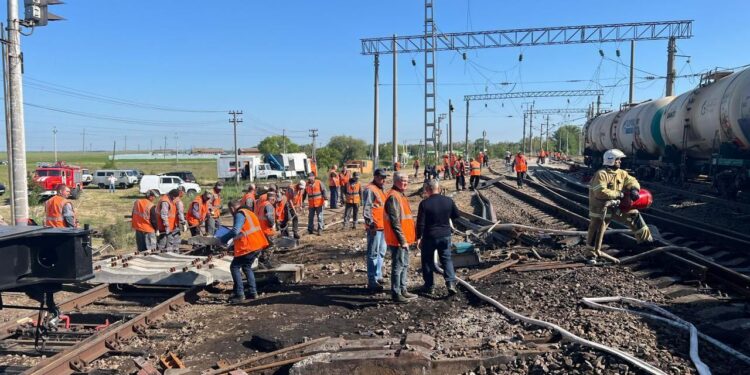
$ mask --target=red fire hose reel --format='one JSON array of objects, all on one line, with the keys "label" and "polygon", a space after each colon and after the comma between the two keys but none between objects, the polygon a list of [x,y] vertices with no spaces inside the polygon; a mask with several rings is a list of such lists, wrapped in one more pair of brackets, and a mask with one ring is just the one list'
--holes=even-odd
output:
[{"label": "red fire hose reel", "polygon": [[629,195],[627,192],[621,200],[619,208],[623,211],[627,211],[635,209],[639,210],[643,210],[648,208],[652,205],[653,201],[653,197],[649,190],[641,188],[639,191],[639,198],[634,201],[631,200]]}]

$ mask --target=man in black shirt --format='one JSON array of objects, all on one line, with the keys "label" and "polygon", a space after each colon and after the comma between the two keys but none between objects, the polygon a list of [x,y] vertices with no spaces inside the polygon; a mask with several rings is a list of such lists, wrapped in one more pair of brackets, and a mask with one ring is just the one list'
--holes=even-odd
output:
[{"label": "man in black shirt", "polygon": [[436,271],[434,263],[434,254],[437,249],[441,265],[443,269],[447,288],[450,294],[456,294],[456,278],[451,256],[451,232],[450,219],[455,220],[459,218],[459,212],[453,200],[440,194],[439,182],[433,179],[426,182],[424,188],[427,198],[419,204],[416,228],[417,247],[421,249],[421,262],[424,285],[421,291],[426,294],[432,294],[434,290],[434,272]]}]

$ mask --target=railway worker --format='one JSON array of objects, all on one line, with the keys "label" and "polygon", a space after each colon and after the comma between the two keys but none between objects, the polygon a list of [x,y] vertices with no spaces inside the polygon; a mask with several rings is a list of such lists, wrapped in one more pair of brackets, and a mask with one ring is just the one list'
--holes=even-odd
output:
[{"label": "railway worker", "polygon": [[[639,244],[654,242],[651,233],[639,211],[635,209],[622,213],[614,202],[624,198],[626,193],[633,202],[639,198],[640,186],[636,178],[630,175],[624,170],[620,169],[621,161],[626,155],[618,149],[612,149],[605,152],[603,156],[603,167],[596,172],[590,181],[589,194],[589,212],[590,222],[587,235],[587,244],[590,248],[594,258],[605,255],[600,251],[601,242],[599,238],[606,229],[612,219],[627,224]],[[607,207],[610,201],[613,207]],[[606,212],[604,218],[603,215],[606,207]]]},{"label": "railway worker", "polygon": [[198,236],[203,234],[202,229],[206,226],[206,222],[210,216],[210,211],[212,210],[211,203],[213,199],[213,194],[209,191],[204,191],[203,193],[195,197],[191,204],[186,218],[189,229],[192,236]]},{"label": "railway worker", "polygon": [[449,157],[445,154],[443,161],[442,172],[443,170],[443,179],[447,180],[451,178],[450,165],[450,161]]},{"label": "railway worker", "polygon": [[343,229],[347,229],[347,223],[351,217],[352,222],[351,229],[356,229],[357,219],[362,198],[362,192],[361,185],[359,182],[359,173],[355,172],[353,176],[343,188],[345,195],[345,209],[343,221]]},{"label": "railway worker", "polygon": [[[233,303],[243,302],[246,298],[256,299],[258,295],[252,265],[263,249],[269,248],[269,242],[262,230],[258,217],[241,202],[232,201],[227,205],[234,219],[233,228],[219,239],[224,245],[233,237],[233,259],[230,265],[230,269],[233,281],[233,295],[229,301]],[[245,292],[241,272],[245,274],[248,285],[247,295]]]},{"label": "railway worker", "polygon": [[384,290],[383,283],[383,274],[382,270],[386,249],[386,244],[384,236],[384,209],[386,198],[384,191],[384,183],[388,176],[384,169],[375,169],[372,182],[366,186],[363,192],[363,218],[365,223],[367,244],[366,256],[367,274],[368,280],[367,287],[370,292],[381,292]]},{"label": "railway worker", "polygon": [[[260,201],[256,202],[255,214],[259,221],[261,230],[269,241],[272,242],[272,240],[277,234],[274,228],[276,224],[276,210],[275,205],[277,201],[277,194],[273,191],[269,191],[266,195],[266,199],[261,202]],[[267,269],[273,268],[271,261],[273,247],[269,246],[260,253],[259,263]]]},{"label": "railway worker", "polygon": [[400,171],[401,169],[401,163],[398,161],[397,160],[394,164],[394,171]]},{"label": "railway worker", "polygon": [[407,287],[409,259],[409,247],[416,243],[415,223],[409,203],[404,193],[409,182],[409,176],[397,171],[394,175],[393,186],[386,197],[384,220],[384,235],[386,243],[391,252],[392,257],[391,278],[391,292],[393,301],[397,303],[404,303],[411,299],[416,298],[414,294],[408,292]]},{"label": "railway worker", "polygon": [[264,186],[265,191],[263,194],[259,195],[254,204],[254,208],[256,208],[267,200],[268,196],[268,193],[276,193],[276,186],[274,185]]},{"label": "railway worker", "polygon": [[210,214],[206,221],[206,232],[209,236],[213,236],[220,224],[221,209],[222,203],[220,194],[223,188],[223,183],[219,181],[220,182],[216,182],[212,190],[213,199],[210,203],[211,205],[211,209]]},{"label": "railway worker", "polygon": [[506,168],[510,169],[511,163],[511,153],[508,149],[508,151],[505,151],[505,162]]},{"label": "railway worker", "polygon": [[483,152],[482,165],[484,167],[488,167],[489,165],[489,159],[490,161],[489,155],[485,152],[484,154]]},{"label": "railway worker", "polygon": [[339,189],[341,185],[337,171],[337,165],[333,165],[329,172],[329,177],[328,184],[330,192],[330,199],[329,203],[331,209],[335,209],[338,207],[339,197]]},{"label": "railway worker", "polygon": [[185,188],[181,186],[177,188],[179,196],[173,199],[176,209],[178,224],[175,231],[170,234],[169,241],[169,250],[174,251],[178,251],[181,243],[181,233],[188,231],[187,217],[186,217],[183,199],[185,195]]},{"label": "railway worker", "polygon": [[280,224],[282,235],[287,236],[289,235],[289,226],[291,223],[293,236],[295,239],[299,239],[299,214],[301,211],[303,204],[303,199],[305,191],[305,180],[300,180],[296,185],[287,187],[287,200],[286,211],[284,217]]},{"label": "railway worker", "polygon": [[324,227],[324,203],[328,198],[325,190],[322,185],[321,181],[316,179],[316,175],[312,173],[308,175],[308,182],[305,188],[305,196],[307,197],[308,205],[308,224],[307,228],[308,234],[312,234],[314,227],[314,221],[317,216],[317,235],[320,236]]},{"label": "railway worker", "polygon": [[180,194],[178,189],[169,190],[169,193],[161,196],[157,205],[157,225],[159,232],[157,240],[157,249],[161,251],[166,251],[170,250],[170,235],[174,232],[178,232],[177,225],[178,227],[177,209],[174,200],[175,198],[179,199]]},{"label": "railway worker", "polygon": [[527,160],[525,156],[522,151],[518,151],[518,152],[513,161],[512,166],[516,173],[517,181],[517,185],[519,189],[523,189],[523,182],[525,178],[528,169]]},{"label": "railway worker", "polygon": [[481,166],[480,162],[472,158],[470,162],[470,185],[471,189],[476,189],[479,183],[479,178],[481,175]]},{"label": "railway worker", "polygon": [[254,208],[256,197],[256,187],[254,183],[249,183],[247,188],[240,202],[242,206],[251,210],[253,212]]},{"label": "railway worker", "polygon": [[465,171],[465,167],[466,169],[465,163],[462,157],[463,156],[459,156],[455,165],[454,172],[455,177],[456,175],[456,191],[462,190],[466,190]]},{"label": "railway worker", "polygon": [[133,205],[131,226],[135,233],[136,244],[138,251],[152,251],[156,249],[156,229],[158,226],[156,209],[153,203],[158,195],[158,191],[154,190],[148,190],[143,198],[136,200]]},{"label": "railway worker", "polygon": [[345,199],[346,201],[345,191],[351,177],[351,172],[347,169],[345,164],[339,174],[340,193],[339,195],[341,199],[340,200],[341,205],[345,207]]},{"label": "railway worker", "polygon": [[74,208],[71,201],[67,200],[70,195],[70,188],[64,184],[58,184],[56,187],[56,194],[45,202],[45,216],[44,227],[64,228],[76,228],[78,224]]},{"label": "railway worker", "polygon": [[451,255],[451,227],[450,220],[458,220],[459,212],[453,200],[440,194],[440,186],[438,181],[430,180],[424,185],[424,190],[427,197],[419,204],[416,227],[417,248],[421,249],[421,267],[424,284],[420,292],[432,296],[434,289],[434,273],[436,269],[434,261],[434,255],[436,250],[444,273],[446,286],[450,294],[456,294],[456,278]]},{"label": "railway worker", "polygon": [[542,149],[541,148],[538,154],[538,158],[536,162],[538,164],[544,164],[545,162],[546,152]]},{"label": "railway worker", "polygon": [[414,178],[417,178],[420,165],[420,162],[418,158],[415,158],[413,163],[414,173]]}]

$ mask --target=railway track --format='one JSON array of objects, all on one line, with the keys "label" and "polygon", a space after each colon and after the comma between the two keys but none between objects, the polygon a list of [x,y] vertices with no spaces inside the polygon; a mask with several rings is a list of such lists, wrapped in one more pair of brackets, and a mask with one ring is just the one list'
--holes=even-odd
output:
[{"label": "railway track", "polygon": [[37,343],[34,336],[37,313],[0,326],[0,355],[4,356],[4,373],[41,374],[71,374],[85,372],[91,369],[91,363],[104,356],[111,355],[142,356],[148,353],[126,352],[121,350],[132,337],[137,336],[149,338],[148,328],[153,325],[165,314],[195,299],[198,288],[152,287],[121,286],[105,284],[100,284],[86,291],[73,296],[58,305],[64,316],[60,323],[46,334],[44,340]]},{"label": "railway track", "polygon": [[[720,251],[727,252],[728,248],[708,245],[709,237],[699,241],[677,236],[665,231],[661,235],[670,241],[662,240],[662,245],[669,246],[680,243],[684,249],[689,246],[696,252],[663,253],[631,263],[627,266],[634,273],[659,290],[670,299],[670,310],[687,320],[693,321],[700,330],[712,334],[746,353],[750,353],[750,335],[747,296],[748,285],[745,281],[747,276],[741,273],[742,269],[733,269],[710,258],[704,254],[716,254]],[[509,178],[497,174],[496,178],[484,177],[486,185],[478,190],[478,198],[474,202],[480,207],[473,213],[494,211],[491,202],[497,200],[494,195],[503,196],[502,205],[514,204],[518,207],[529,206],[534,208],[513,208],[519,216],[532,215],[556,229],[585,230],[588,223],[586,206],[563,189],[549,185],[549,181],[540,182],[530,181],[528,189],[518,190]],[[612,255],[622,257],[630,252],[635,239],[625,234],[616,234],[611,237],[614,245],[605,251]],[[490,224],[489,215],[480,216],[464,212],[462,221],[469,221],[468,227],[477,228]],[[539,238],[526,239],[521,237],[518,242],[529,244],[538,243]],[[734,241],[743,241],[741,236]],[[508,243],[508,238],[500,238]],[[696,233],[706,235],[705,231]],[[719,256],[718,260],[727,259]]]}]

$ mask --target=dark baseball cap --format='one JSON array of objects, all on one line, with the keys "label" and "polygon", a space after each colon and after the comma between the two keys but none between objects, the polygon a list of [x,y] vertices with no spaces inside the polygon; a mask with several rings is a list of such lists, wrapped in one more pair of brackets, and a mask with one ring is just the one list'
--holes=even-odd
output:
[{"label": "dark baseball cap", "polygon": [[385,178],[389,176],[388,175],[384,169],[379,168],[375,170],[373,174],[374,177],[381,177]]}]

